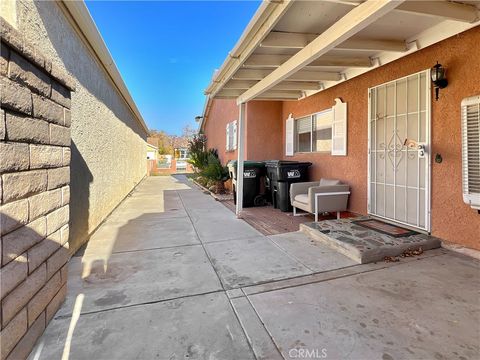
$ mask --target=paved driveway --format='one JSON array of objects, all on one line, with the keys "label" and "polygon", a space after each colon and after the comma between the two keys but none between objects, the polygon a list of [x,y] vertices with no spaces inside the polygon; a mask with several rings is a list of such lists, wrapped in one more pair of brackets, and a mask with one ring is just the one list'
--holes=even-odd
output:
[{"label": "paved driveway", "polygon": [[31,359],[282,359],[480,359],[480,262],[440,249],[427,252],[420,257],[405,259],[400,262],[359,265],[299,233],[263,236],[208,195],[190,186],[184,177],[149,177],[114,212],[93,236],[85,249],[72,258],[69,264],[69,290],[66,301],[49,325],[30,356]]}]

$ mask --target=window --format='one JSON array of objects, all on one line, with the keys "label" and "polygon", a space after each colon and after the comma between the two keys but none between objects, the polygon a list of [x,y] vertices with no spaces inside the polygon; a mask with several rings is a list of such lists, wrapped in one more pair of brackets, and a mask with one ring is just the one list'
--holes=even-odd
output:
[{"label": "window", "polygon": [[187,159],[188,157],[188,150],[186,149],[179,149],[179,159]]},{"label": "window", "polygon": [[296,152],[311,152],[311,136],[312,122],[312,118],[310,115],[309,117],[301,118],[295,121],[295,126],[296,148]]},{"label": "window", "polygon": [[226,151],[232,151],[236,150],[237,146],[237,121],[232,121],[226,125]]},{"label": "window", "polygon": [[295,120],[295,125],[294,129],[295,133],[295,152],[327,152],[331,151],[332,135],[332,110],[327,110],[325,111]]}]

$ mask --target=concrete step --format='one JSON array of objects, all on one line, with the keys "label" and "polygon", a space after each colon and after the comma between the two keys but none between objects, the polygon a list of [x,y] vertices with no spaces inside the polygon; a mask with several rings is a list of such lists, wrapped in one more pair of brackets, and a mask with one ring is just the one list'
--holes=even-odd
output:
[{"label": "concrete step", "polygon": [[352,219],[350,218],[335,220],[325,220],[316,223],[312,222],[300,224],[300,230],[312,239],[321,242],[342,254],[361,264],[373,262],[382,261],[386,257],[400,256],[407,250],[420,248],[424,251],[441,247],[441,240],[435,237],[420,233],[414,235],[403,237],[394,237],[372,230],[362,227],[351,221],[366,219],[366,217]]}]

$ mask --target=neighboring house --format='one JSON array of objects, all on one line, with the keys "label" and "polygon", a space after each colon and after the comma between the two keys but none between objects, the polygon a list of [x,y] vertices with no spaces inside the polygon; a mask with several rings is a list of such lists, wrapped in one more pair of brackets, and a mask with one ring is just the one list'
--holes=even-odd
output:
[{"label": "neighboring house", "polygon": [[117,69],[83,1],[41,1],[22,0],[0,2],[1,16],[0,32],[1,38],[0,75],[1,87],[0,136],[0,180],[2,253],[1,266],[1,359],[25,359],[33,345],[64,300],[66,294],[67,272],[66,263],[70,255],[77,251],[110,213],[146,175],[145,142],[148,130]]},{"label": "neighboring house", "polygon": [[[237,158],[254,160],[275,159],[311,161],[310,179],[337,178],[351,185],[349,211],[361,214],[369,214],[432,234],[445,240],[480,250],[480,200],[480,183],[478,143],[479,100],[461,111],[462,99],[480,95],[480,58],[477,53],[480,40],[479,5],[471,1],[449,2],[374,2],[313,1],[309,2],[264,2],[206,90],[207,98],[200,127],[207,137],[208,147],[217,148],[222,162]],[[448,85],[441,81],[432,84],[430,69],[438,62],[445,67]],[[233,144],[230,134],[233,122],[239,140]],[[468,122],[470,131],[462,136],[463,121]],[[244,141],[244,151],[238,154],[238,146]],[[440,96],[435,100],[437,84]]]},{"label": "neighboring house", "polygon": [[184,136],[179,137],[174,137],[172,143],[174,150],[175,168],[176,172],[192,172],[192,166],[188,162],[189,157],[188,152],[188,138]]},{"label": "neighboring house", "polygon": [[147,143],[147,160],[154,160],[156,161],[158,157],[158,147],[155,146],[150,144],[151,143]]},{"label": "neighboring house", "polygon": [[151,145],[149,139],[147,140],[148,142],[146,148],[147,169],[147,175],[151,175],[155,170],[157,166],[158,158],[158,147]]},{"label": "neighboring house", "polygon": [[[193,168],[188,162],[189,158],[188,151],[188,138],[183,136],[179,137],[175,136],[171,136],[169,146],[172,150],[172,154],[159,155],[155,162],[149,159],[149,174],[160,175],[165,175],[183,172],[193,172]],[[148,143],[153,147],[160,146],[160,138],[153,136],[148,138]]]}]

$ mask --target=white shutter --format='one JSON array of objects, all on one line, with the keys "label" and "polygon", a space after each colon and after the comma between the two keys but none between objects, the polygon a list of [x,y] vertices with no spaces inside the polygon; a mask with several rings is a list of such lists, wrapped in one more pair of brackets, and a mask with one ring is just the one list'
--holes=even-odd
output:
[{"label": "white shutter", "polygon": [[227,123],[226,126],[226,151],[229,151],[231,146],[230,139],[231,139],[230,134],[230,123]]},{"label": "white shutter", "polygon": [[233,133],[232,145],[232,149],[235,150],[237,149],[237,122],[236,120],[231,124],[233,125],[233,129],[232,133]]},{"label": "white shutter", "polygon": [[480,96],[474,96],[463,100],[461,104],[462,130],[462,152],[463,198],[465,203],[469,204],[472,208],[480,210]]},{"label": "white shutter", "polygon": [[292,116],[292,114],[290,114],[286,121],[286,144],[285,155],[288,156],[293,156],[294,154],[294,120]]},{"label": "white shutter", "polygon": [[342,102],[340,98],[335,99],[336,104],[332,108],[333,113],[332,122],[332,145],[331,154],[337,156],[347,156],[347,104]]}]

